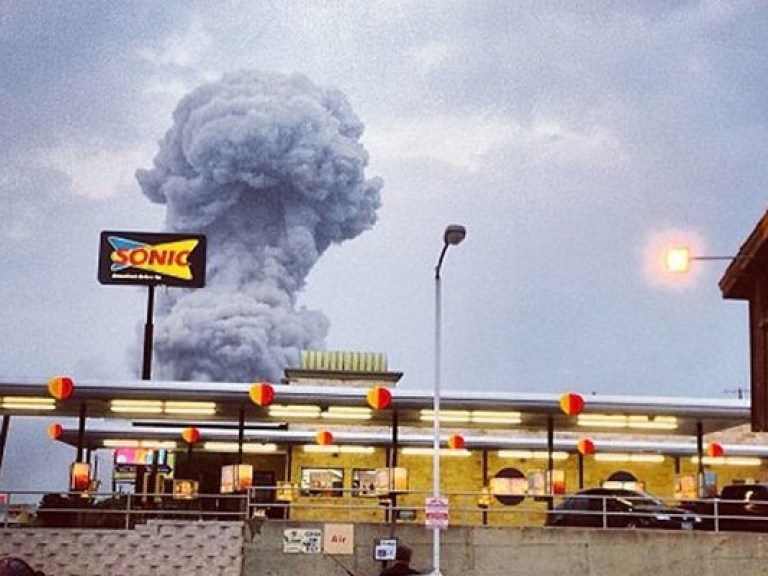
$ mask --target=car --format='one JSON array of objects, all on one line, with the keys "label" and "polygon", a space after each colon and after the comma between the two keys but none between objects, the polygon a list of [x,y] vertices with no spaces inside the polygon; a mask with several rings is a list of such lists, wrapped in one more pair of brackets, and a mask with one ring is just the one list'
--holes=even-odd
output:
[{"label": "car", "polygon": [[633,490],[602,488],[592,488],[577,492],[566,497],[548,513],[545,525],[554,526],[605,528],[652,528],[678,530],[688,530],[699,529],[702,521],[699,515],[688,510],[669,506],[664,501],[650,494]]},{"label": "car", "polygon": [[44,572],[34,570],[27,562],[17,557],[4,557],[0,559],[0,576],[45,576]]},{"label": "car", "polygon": [[701,516],[703,520],[703,528],[708,530],[729,531],[743,531],[764,532],[768,531],[768,485],[762,484],[746,484],[732,484],[724,486],[717,498],[680,502],[681,507]]}]

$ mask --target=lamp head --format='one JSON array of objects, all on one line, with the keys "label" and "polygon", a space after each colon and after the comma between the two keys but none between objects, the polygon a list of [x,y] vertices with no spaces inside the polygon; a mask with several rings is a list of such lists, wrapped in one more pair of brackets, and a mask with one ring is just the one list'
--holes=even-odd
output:
[{"label": "lamp head", "polygon": [[686,246],[672,247],[665,253],[665,267],[668,272],[677,273],[687,273],[690,268],[690,263],[693,258],[690,253],[690,249]]},{"label": "lamp head", "polygon": [[456,224],[451,224],[446,227],[444,234],[444,241],[446,245],[456,245],[462,242],[466,236],[466,229],[464,226]]}]

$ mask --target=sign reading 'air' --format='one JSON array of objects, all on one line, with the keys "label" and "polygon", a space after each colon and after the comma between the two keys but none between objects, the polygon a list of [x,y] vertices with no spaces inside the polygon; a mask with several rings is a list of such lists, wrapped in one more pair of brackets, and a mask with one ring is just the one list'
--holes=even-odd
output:
[{"label": "sign reading 'air'", "polygon": [[161,285],[195,288],[203,287],[205,283],[205,268],[206,240],[204,235],[107,231],[101,232],[98,279],[101,284]]}]

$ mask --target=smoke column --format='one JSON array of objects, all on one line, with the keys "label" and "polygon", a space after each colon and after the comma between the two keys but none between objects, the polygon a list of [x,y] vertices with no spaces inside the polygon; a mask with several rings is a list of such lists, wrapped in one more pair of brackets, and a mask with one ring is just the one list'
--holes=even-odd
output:
[{"label": "smoke column", "polygon": [[152,169],[136,171],[143,193],[152,201],[166,205],[166,224],[168,231],[206,234],[208,243],[206,287],[198,290],[170,289],[159,297],[156,312],[153,375],[162,379],[247,382],[265,379],[278,382],[285,367],[297,365],[300,349],[322,348],[329,324],[323,313],[296,307],[296,300],[313,265],[329,246],[355,237],[375,224],[382,183],[378,178],[364,179],[368,156],[359,141],[364,128],[342,93],[317,86],[301,75],[283,76],[249,71],[226,76],[221,81],[201,86],[183,98],[173,114],[173,125],[162,140]]}]

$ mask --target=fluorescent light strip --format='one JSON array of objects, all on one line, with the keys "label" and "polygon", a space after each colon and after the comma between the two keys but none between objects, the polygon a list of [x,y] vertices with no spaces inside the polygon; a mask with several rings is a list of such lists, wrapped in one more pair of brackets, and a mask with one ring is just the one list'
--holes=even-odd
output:
[{"label": "fluorescent light strip", "polygon": [[664,462],[665,456],[661,454],[637,454],[615,453],[598,453],[593,456],[596,461],[609,462],[623,462],[646,463],[659,463]]},{"label": "fluorescent light strip", "polygon": [[355,454],[369,454],[374,453],[375,449],[374,447],[367,446],[345,445],[313,445],[303,445],[303,451],[309,453],[321,453],[328,454],[326,453],[336,454],[340,453]]},{"label": "fluorescent light strip", "polygon": [[154,408],[146,407],[145,408],[124,406],[125,407],[115,407],[111,407],[111,411],[117,413],[131,413],[154,414],[162,414],[163,412],[161,407]]},{"label": "fluorescent light strip", "polygon": [[578,426],[589,427],[614,428],[626,428],[627,424],[624,422],[613,421],[603,420],[587,420],[580,418],[576,421]]},{"label": "fluorescent light strip", "polygon": [[[751,457],[712,457],[704,456],[703,463],[709,465],[743,466],[747,467],[760,466],[762,462],[761,458]],[[690,461],[695,464],[698,464],[698,456],[693,456]]]},{"label": "fluorescent light strip", "polygon": [[[470,411],[458,410],[440,410],[439,412],[440,422],[466,423],[470,421]],[[420,421],[434,421],[434,410],[430,409],[423,409],[420,413]]]},{"label": "fluorescent light strip", "polygon": [[321,417],[327,419],[361,420],[370,420],[372,417],[372,412],[370,408],[353,407],[333,406],[327,409],[326,411],[321,413]]},{"label": "fluorescent light strip", "polygon": [[158,400],[122,399],[115,399],[111,401],[111,406],[120,407],[128,406],[133,407],[162,407],[162,401]]},{"label": "fluorescent light strip", "polygon": [[169,401],[165,402],[158,400],[133,400],[115,399],[110,402],[110,410],[117,413],[144,413],[157,414],[164,413],[168,414],[207,415],[212,415],[216,413],[216,404],[212,402],[178,401]]},{"label": "fluorescent light strip", "polygon": [[627,420],[629,428],[648,429],[659,429],[670,430],[678,428],[678,421],[676,417],[670,416],[657,416],[653,417],[643,416],[629,416]]},{"label": "fluorescent light strip", "polygon": [[162,401],[156,400],[129,400],[115,399],[110,402],[110,411],[118,413],[144,413],[159,414],[163,412]]},{"label": "fluorescent light strip", "polygon": [[[203,448],[205,451],[218,452],[227,452],[234,453],[239,451],[239,446],[237,442],[211,442],[203,442]],[[277,445],[272,443],[243,443],[243,453],[272,453],[277,452]]]},{"label": "fluorescent light strip", "polygon": [[102,443],[103,447],[108,448],[139,448],[139,442],[140,441],[136,440],[105,439]]},{"label": "fluorescent light strip", "polygon": [[341,453],[360,454],[371,454],[375,452],[375,447],[367,446],[341,445],[340,448]]},{"label": "fluorescent light strip", "polygon": [[212,402],[188,402],[166,401],[164,412],[168,414],[187,414],[212,415],[216,413],[216,404]]},{"label": "fluorescent light strip", "polygon": [[472,411],[471,416],[471,421],[475,423],[500,424],[519,424],[522,420],[522,415],[518,412],[511,412],[477,411]]},{"label": "fluorescent light strip", "polygon": [[195,415],[213,415],[217,412],[215,409],[197,408],[166,408],[163,412],[167,414]]},{"label": "fluorescent light strip", "polygon": [[617,415],[595,414],[578,415],[577,421],[577,425],[588,427],[619,428],[664,430],[672,430],[678,428],[678,421],[676,417],[670,416],[661,416],[651,417],[643,415]]},{"label": "fluorescent light strip", "polygon": [[316,418],[320,415],[321,411],[320,406],[308,405],[275,405],[269,407],[268,414],[273,417],[286,418]]},{"label": "fluorescent light strip", "polygon": [[177,448],[177,443],[172,441],[162,441],[142,440],[139,445],[141,448],[173,450]]},{"label": "fluorescent light strip", "polygon": [[674,430],[678,428],[677,422],[660,422],[650,421],[648,422],[644,422],[628,423],[627,427],[631,429],[641,429],[664,430]]},{"label": "fluorescent light strip", "polygon": [[177,448],[177,443],[170,441],[139,440],[123,439],[108,439],[103,441],[102,445],[106,448],[134,448],[163,449],[172,450]]},{"label": "fluorescent light strip", "polygon": [[[512,459],[548,459],[548,452],[544,451],[516,450],[499,450],[497,454],[499,458]],[[553,452],[552,454],[553,460],[566,460],[570,456],[565,452]]]},{"label": "fluorescent light strip", "polygon": [[[522,420],[522,414],[518,412],[486,411],[480,410],[473,411],[459,410],[440,410],[440,422],[467,423],[472,422],[476,423],[497,424],[519,424]],[[434,410],[430,409],[423,409],[420,413],[420,421],[434,421]]]},{"label": "fluorescent light strip", "polygon": [[[432,456],[434,452],[433,448],[406,447],[401,450],[402,455],[419,456]],[[440,449],[440,456],[459,457],[466,457],[471,455],[470,451],[466,449]]]},{"label": "fluorescent light strip", "polygon": [[6,409],[25,410],[56,410],[55,400],[50,398],[22,397],[7,396],[3,397],[1,407]]}]

